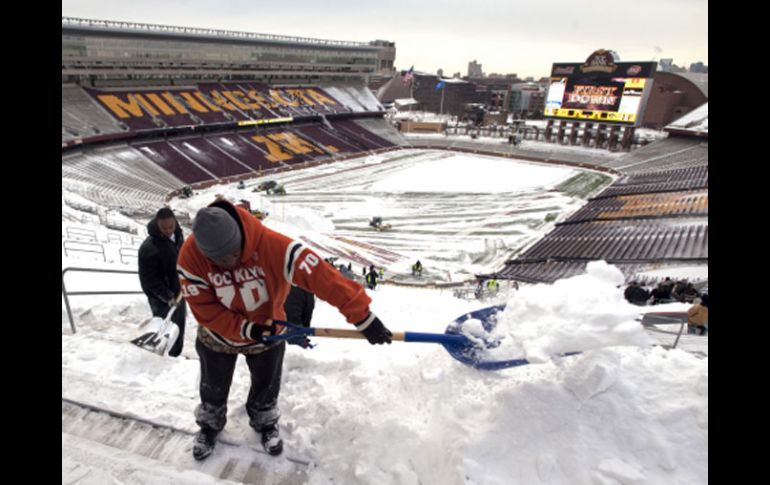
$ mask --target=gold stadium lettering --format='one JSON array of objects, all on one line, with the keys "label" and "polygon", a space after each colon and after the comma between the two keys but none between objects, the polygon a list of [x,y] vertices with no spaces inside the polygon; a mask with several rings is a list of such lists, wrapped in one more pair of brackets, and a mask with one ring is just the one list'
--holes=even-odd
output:
[{"label": "gold stadium lettering", "polygon": [[202,113],[207,113],[210,111],[204,105],[200,103],[195,99],[194,94],[201,94],[197,92],[193,93],[187,92],[181,92],[180,95],[183,99],[188,105],[192,110]]},{"label": "gold stadium lettering", "polygon": [[193,92],[195,95],[209,110],[217,112],[222,111],[218,107],[209,102],[202,92],[198,91]]},{"label": "gold stadium lettering", "polygon": [[282,132],[268,135],[269,138],[281,144],[284,148],[297,154],[306,154],[312,151],[318,153],[323,154],[324,152],[308,142],[292,133],[288,132]]},{"label": "gold stadium lettering", "polygon": [[176,114],[175,111],[170,108],[156,93],[152,93],[145,94],[149,100],[165,115],[172,115]]},{"label": "gold stadium lettering", "polygon": [[307,96],[305,90],[301,89],[287,89],[286,91],[291,94],[301,99],[306,104],[312,106],[316,104],[311,98]]},{"label": "gold stadium lettering", "polygon": [[238,109],[230,103],[216,90],[211,90],[210,95],[215,102],[219,105],[230,111],[235,111]]},{"label": "gold stadium lettering", "polygon": [[313,89],[308,89],[307,94],[314,99],[320,104],[325,105],[338,105],[338,103]]},{"label": "gold stadium lettering", "polygon": [[165,98],[169,103],[172,106],[181,114],[187,114],[188,110],[180,103],[176,100],[170,92],[167,91],[162,93],[163,98]]},{"label": "gold stadium lettering", "polygon": [[129,95],[127,102],[114,95],[97,95],[98,100],[103,104],[113,113],[119,118],[128,118],[132,116],[137,117],[143,117],[143,112],[137,100]]},{"label": "gold stadium lettering", "polygon": [[270,89],[268,92],[270,97],[277,103],[275,106],[298,106],[299,104],[297,101],[291,102],[287,100],[283,97],[279,91]]},{"label": "gold stadium lettering", "polygon": [[283,161],[290,160],[294,158],[292,154],[282,151],[279,144],[261,135],[256,135],[251,137],[252,140],[265,146],[269,153],[266,157],[267,160],[276,163]]},{"label": "gold stadium lettering", "polygon": [[259,110],[260,106],[256,103],[250,102],[247,95],[241,91],[226,91],[222,93],[233,101],[235,105],[242,109],[246,109]]},{"label": "gold stadium lettering", "polygon": [[255,90],[249,90],[247,94],[251,98],[255,100],[258,104],[259,105],[264,108],[269,109],[269,105],[268,101]]},{"label": "gold stadium lettering", "polygon": [[159,112],[140,94],[137,93],[133,94],[128,94],[129,98],[135,97],[143,108],[149,112],[154,116],[158,116]]},{"label": "gold stadium lettering", "polygon": [[236,97],[236,95],[241,96],[246,96],[242,92],[238,91],[223,91],[221,94],[231,101],[237,107],[242,110],[250,109],[250,107]]}]

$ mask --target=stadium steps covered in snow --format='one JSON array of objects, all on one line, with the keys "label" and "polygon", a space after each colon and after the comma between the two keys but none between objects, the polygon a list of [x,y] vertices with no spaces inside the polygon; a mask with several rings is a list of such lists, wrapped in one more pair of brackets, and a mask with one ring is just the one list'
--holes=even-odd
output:
[{"label": "stadium steps covered in snow", "polygon": [[196,470],[220,479],[249,484],[299,485],[306,482],[309,461],[284,454],[280,457],[270,457],[257,443],[254,447],[219,439],[215,452],[204,461],[196,462],[191,456],[194,432],[179,429],[62,398],[62,430],[64,447],[66,434],[146,457],[161,463],[185,470]]}]

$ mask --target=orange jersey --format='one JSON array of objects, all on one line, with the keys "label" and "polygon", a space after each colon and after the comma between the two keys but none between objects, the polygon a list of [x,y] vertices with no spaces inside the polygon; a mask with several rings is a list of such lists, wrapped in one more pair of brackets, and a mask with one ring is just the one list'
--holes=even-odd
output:
[{"label": "orange jersey", "polygon": [[234,348],[254,347],[255,341],[248,337],[251,323],[264,324],[268,319],[285,320],[284,303],[292,284],[298,286],[316,295],[339,309],[349,323],[356,324],[367,317],[371,300],[361,285],[345,278],[334,268],[319,257],[314,251],[291,239],[266,227],[245,209],[237,207],[225,201],[217,201],[210,206],[220,207],[238,218],[243,237],[241,258],[238,266],[230,270],[219,267],[203,255],[197,246],[194,236],[186,239],[180,251],[177,266],[183,293],[196,319],[219,343]]}]

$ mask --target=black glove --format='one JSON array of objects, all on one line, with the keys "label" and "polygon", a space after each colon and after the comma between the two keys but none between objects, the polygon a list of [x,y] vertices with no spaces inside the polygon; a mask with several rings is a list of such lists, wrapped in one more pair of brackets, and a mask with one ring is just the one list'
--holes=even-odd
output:
[{"label": "black glove", "polygon": [[248,322],[245,327],[244,333],[251,339],[264,344],[268,343],[263,341],[264,336],[275,336],[279,331],[278,325],[268,324],[258,324],[254,322]]},{"label": "black glove", "polygon": [[364,320],[356,324],[356,328],[364,334],[370,344],[381,344],[385,343],[390,344],[392,335],[391,331],[385,327],[381,321],[371,312]]}]

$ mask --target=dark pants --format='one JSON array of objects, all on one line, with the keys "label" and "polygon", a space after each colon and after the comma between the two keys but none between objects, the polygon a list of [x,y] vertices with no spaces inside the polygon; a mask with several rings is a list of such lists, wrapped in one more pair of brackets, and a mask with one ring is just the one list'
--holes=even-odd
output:
[{"label": "dark pants", "polygon": [[[201,373],[200,388],[201,403],[195,410],[196,421],[199,426],[221,431],[225,426],[227,419],[227,401],[238,354],[227,354],[213,351],[196,339],[196,350],[200,358]],[[283,343],[261,353],[252,355],[245,355],[251,378],[251,385],[247,400],[246,407],[250,420],[250,426],[259,431],[278,422],[280,415],[277,405],[277,399],[279,395],[283,361],[286,345]]]},{"label": "dark pants", "polygon": [[315,303],[315,297],[312,293],[308,292],[297,286],[292,286],[289,294],[284,304],[284,309],[286,313],[286,318],[288,322],[306,327],[310,327]]},{"label": "dark pants", "polygon": [[[183,346],[186,315],[186,303],[183,298],[180,302],[171,319],[179,328],[179,335],[173,347],[169,351],[169,356],[176,357],[181,354]],[[167,316],[170,306],[165,302],[154,297],[148,297],[149,302],[153,316],[164,318]]]}]

